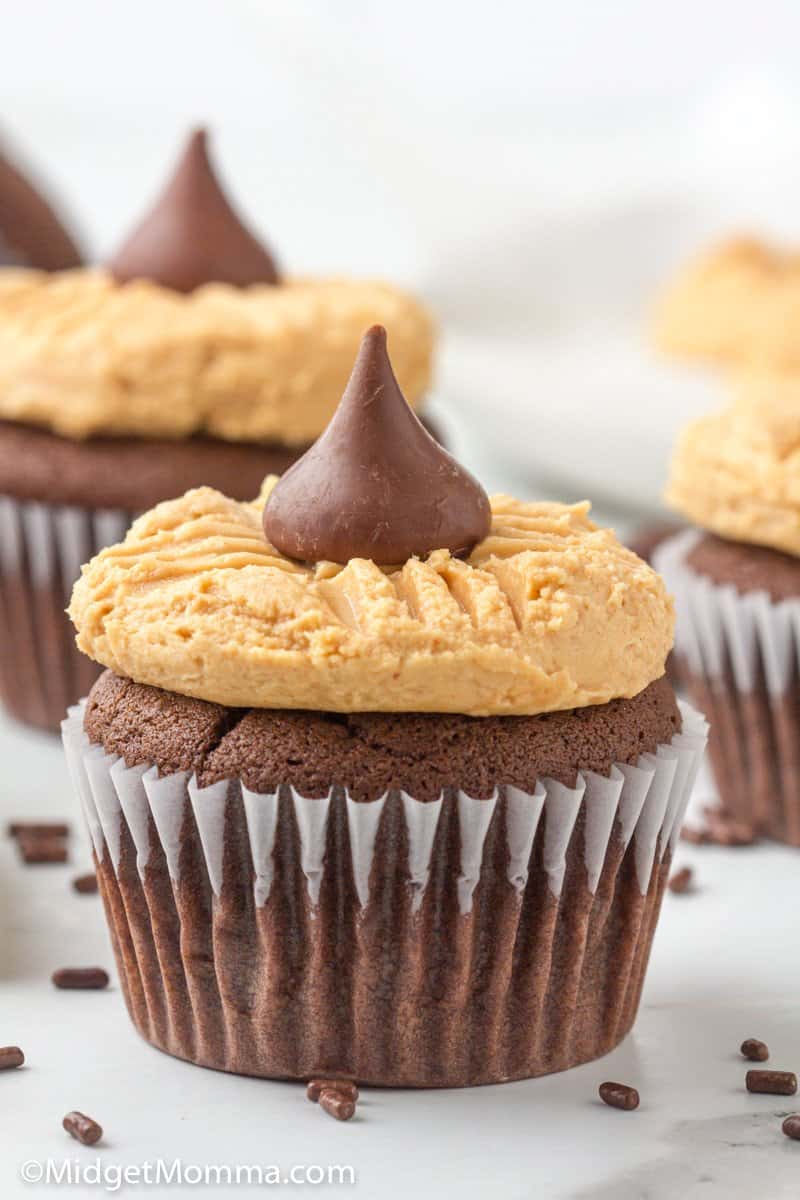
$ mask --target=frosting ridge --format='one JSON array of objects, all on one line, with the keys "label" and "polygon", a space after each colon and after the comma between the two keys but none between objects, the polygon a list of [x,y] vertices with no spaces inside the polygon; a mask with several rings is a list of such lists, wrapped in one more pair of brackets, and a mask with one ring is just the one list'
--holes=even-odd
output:
[{"label": "frosting ridge", "polygon": [[422,711],[472,714],[531,714],[590,705],[637,694],[662,675],[673,634],[673,608],[659,575],[589,519],[589,504],[521,503],[507,496],[493,497],[491,531],[464,562],[443,549],[395,568],[382,568],[366,559],[303,566],[282,556],[265,540],[260,525],[265,500],[275,481],[268,480],[258,501],[241,505],[206,487],[160,505],[135,521],[124,543],[106,549],[88,564],[75,588],[70,609],[82,651],[119,674],[175,692],[237,707],[350,711]]},{"label": "frosting ridge", "polygon": [[756,372],[742,376],[734,402],[728,408],[695,421],[684,430],[675,448],[666,495],[668,503],[696,524],[727,539],[767,546],[799,557],[800,553],[800,385],[790,377]]},{"label": "frosting ridge", "polygon": [[103,270],[76,270],[53,275],[11,268],[0,273],[0,418],[42,426],[64,436],[80,439],[98,435],[179,438],[200,432],[231,441],[274,441],[293,446],[311,443],[327,425],[346,384],[363,330],[378,320],[391,331],[395,371],[410,403],[417,406],[430,383],[434,328],[428,311],[409,295],[385,283],[339,279],[295,280],[243,289],[212,283],[186,295],[145,280],[119,285]]},{"label": "frosting ridge", "polygon": [[688,265],[667,290],[657,310],[654,333],[657,343],[665,352],[689,359],[702,359],[724,365],[760,362],[796,366],[800,361],[800,254],[783,250],[752,237],[739,237],[722,243]]}]

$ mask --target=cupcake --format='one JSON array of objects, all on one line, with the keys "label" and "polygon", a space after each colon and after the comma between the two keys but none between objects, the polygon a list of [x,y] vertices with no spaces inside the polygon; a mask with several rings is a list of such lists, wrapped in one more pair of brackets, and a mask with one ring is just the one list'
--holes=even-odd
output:
[{"label": "cupcake", "polygon": [[265,475],[284,471],[323,430],[335,408],[365,324],[378,318],[391,326],[397,347],[399,374],[413,404],[419,404],[429,383],[433,338],[431,320],[422,305],[388,285],[339,279],[292,280],[281,277],[271,255],[241,223],[214,176],[202,132],[193,134],[175,174],[156,205],[104,269],[80,269],[55,275],[26,270],[0,270],[0,511],[4,548],[0,578],[4,622],[0,661],[0,693],[14,715],[43,728],[57,728],[65,706],[85,694],[97,672],[76,653],[63,611],[81,562],[123,535],[133,515],[191,487],[207,484],[241,501],[256,494]]},{"label": "cupcake", "polygon": [[81,649],[108,669],[62,725],[67,758],[92,836],[99,881],[129,1012],[140,1034],[162,1050],[205,1066],[259,1076],[305,1079],[321,1073],[378,1085],[459,1086],[500,1082],[561,1070],[606,1053],[628,1032],[635,1017],[672,851],[705,740],[705,720],[678,702],[662,673],[674,630],[671,604],[659,575],[589,519],[589,506],[493,499],[427,434],[402,397],[387,356],[384,330],[367,332],[341,403],[321,439],[278,481],[268,479],[258,500],[247,505],[205,487],[158,506],[84,568],[70,607]]},{"label": "cupcake", "polygon": [[765,392],[745,379],[729,408],[690,424],[676,447],[666,500],[695,526],[658,548],[654,562],[678,597],[677,651],[690,695],[708,713],[712,727],[710,753],[724,816],[768,837],[800,847],[800,476],[800,392],[790,388]]},{"label": "cupcake", "polygon": [[797,366],[800,361],[797,327],[800,296],[800,254],[786,252],[754,238],[738,237],[710,250],[688,266],[666,292],[657,311],[655,333],[660,349],[681,359],[696,360],[727,368],[765,361],[783,367]]}]

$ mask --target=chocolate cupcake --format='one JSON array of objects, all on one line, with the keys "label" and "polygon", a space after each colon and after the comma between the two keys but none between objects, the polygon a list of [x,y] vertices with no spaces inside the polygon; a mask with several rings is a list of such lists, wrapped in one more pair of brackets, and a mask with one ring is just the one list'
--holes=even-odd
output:
[{"label": "chocolate cupcake", "polygon": [[211,168],[202,131],[191,138],[175,174],[156,205],[104,269],[79,269],[55,275],[27,270],[0,270],[0,516],[5,534],[0,586],[4,634],[0,655],[0,693],[13,714],[43,728],[57,728],[65,707],[87,691],[97,671],[76,653],[63,612],[80,563],[123,534],[134,514],[191,487],[207,484],[241,500],[256,495],[265,474],[283,472],[321,434],[338,401],[364,326],[377,318],[392,328],[400,376],[413,404],[419,404],[429,383],[433,338],[432,324],[424,308],[402,292],[383,284],[340,279],[294,280],[281,276],[270,253],[249,232],[228,202]]},{"label": "chocolate cupcake", "polygon": [[702,419],[688,427],[675,450],[667,501],[697,526],[660,546],[654,560],[678,598],[677,654],[692,698],[708,713],[712,726],[710,749],[723,815],[751,827],[758,834],[800,846],[800,468],[800,399],[775,392],[768,398],[745,383],[729,409]]},{"label": "chocolate cupcake", "polygon": [[85,569],[70,606],[81,648],[109,669],[63,726],[66,753],[91,831],[103,899],[130,1015],[141,1034],[159,1048],[202,1065],[259,1076],[304,1079],[322,1073],[379,1085],[458,1086],[506,1081],[563,1069],[610,1051],[634,1021],[674,842],[705,742],[705,721],[676,700],[663,672],[673,629],[672,605],[657,574],[588,517],[589,506],[488,499],[478,484],[429,437],[404,401],[389,365],[383,329],[367,333],[342,402],[322,438],[279,482],[268,480],[258,501],[241,505],[208,487],[139,517],[122,544],[104,550]]}]

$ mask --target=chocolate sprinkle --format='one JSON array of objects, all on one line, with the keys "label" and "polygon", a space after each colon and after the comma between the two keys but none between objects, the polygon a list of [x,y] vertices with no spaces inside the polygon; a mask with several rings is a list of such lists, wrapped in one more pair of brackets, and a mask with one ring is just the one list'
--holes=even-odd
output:
[{"label": "chocolate sprinkle", "polygon": [[322,1109],[337,1120],[344,1121],[351,1119],[355,1112],[356,1106],[354,1101],[337,1089],[324,1089],[319,1096],[319,1104]]},{"label": "chocolate sprinkle", "polygon": [[356,1085],[353,1081],[324,1078],[316,1078],[309,1080],[307,1087],[307,1098],[313,1102],[318,1102],[322,1093],[326,1091],[337,1092],[354,1103],[358,1100],[359,1093]]},{"label": "chocolate sprinkle", "polygon": [[744,1040],[740,1048],[740,1052],[745,1059],[756,1062],[763,1062],[769,1060],[769,1051],[767,1045],[762,1041],[752,1038]]},{"label": "chocolate sprinkle", "polygon": [[782,1125],[782,1132],[788,1137],[793,1140],[800,1140],[800,1114],[791,1114],[786,1117]]},{"label": "chocolate sprinkle", "polygon": [[751,845],[756,839],[756,832],[753,826],[749,823],[732,818],[719,810],[711,809],[706,809],[705,814],[710,841],[714,844],[721,846],[742,846]]},{"label": "chocolate sprinkle", "polygon": [[72,884],[73,890],[80,894],[95,894],[98,890],[98,885],[97,878],[94,871],[77,877],[73,879]]},{"label": "chocolate sprinkle", "polygon": [[15,1046],[0,1047],[0,1070],[4,1070],[18,1068],[24,1064],[24,1055],[21,1049]]},{"label": "chocolate sprinkle", "polygon": [[38,864],[58,864],[66,862],[68,858],[68,850],[64,838],[35,834],[19,834],[16,839],[18,848],[24,862],[29,865]]},{"label": "chocolate sprinkle", "polygon": [[752,1069],[746,1073],[746,1087],[748,1092],[761,1094],[794,1095],[797,1091],[797,1081],[795,1073],[785,1071]]},{"label": "chocolate sprinkle", "polygon": [[640,1099],[638,1091],[630,1085],[609,1081],[601,1084],[599,1088],[599,1095],[605,1104],[627,1111],[631,1111],[639,1107]]},{"label": "chocolate sprinkle", "polygon": [[715,845],[727,847],[752,845],[757,835],[753,825],[729,817],[717,810],[706,809],[704,826],[684,826],[681,831],[681,840],[697,845]]},{"label": "chocolate sprinkle", "polygon": [[77,968],[65,967],[55,971],[52,976],[52,982],[58,989],[98,990],[107,987],[109,980],[108,974],[104,969],[97,967]]},{"label": "chocolate sprinkle", "polygon": [[465,557],[490,532],[491,514],[488,497],[476,480],[430,437],[403,397],[388,357],[386,329],[376,324],[364,335],[350,379],[335,415],[320,438],[281,479],[268,499],[264,513],[265,536],[276,549],[290,558],[314,563],[326,560],[343,564],[354,558],[367,558],[381,565],[400,565],[413,556],[424,557],[436,549],[447,549],[455,556]]},{"label": "chocolate sprinkle", "polygon": [[10,837],[15,838],[26,835],[57,838],[69,836],[69,827],[66,823],[56,822],[23,822],[17,821],[9,824],[8,833]]},{"label": "chocolate sprinkle", "polygon": [[693,882],[693,872],[691,867],[687,866],[678,870],[669,880],[668,886],[671,892],[675,894],[685,894],[692,890]]},{"label": "chocolate sprinkle", "polygon": [[708,831],[704,828],[693,826],[684,825],[681,830],[680,835],[681,840],[694,845],[704,845],[710,843],[711,839]]},{"label": "chocolate sprinkle", "polygon": [[77,1111],[72,1111],[63,1118],[62,1124],[64,1129],[74,1138],[85,1145],[95,1145],[103,1135],[102,1127],[91,1118]]},{"label": "chocolate sprinkle", "polygon": [[269,253],[248,230],[232,207],[216,177],[208,156],[205,129],[192,132],[174,175],[152,208],[110,261],[109,268],[117,282],[125,283],[135,279],[147,279],[179,292],[188,293],[207,283],[226,283],[236,287],[279,283],[278,272]]}]

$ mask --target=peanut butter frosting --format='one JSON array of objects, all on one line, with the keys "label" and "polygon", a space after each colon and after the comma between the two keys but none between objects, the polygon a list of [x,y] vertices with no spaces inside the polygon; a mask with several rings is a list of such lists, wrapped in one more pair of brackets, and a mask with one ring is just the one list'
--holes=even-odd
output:
[{"label": "peanut butter frosting", "polygon": [[673,636],[673,605],[658,574],[589,519],[590,504],[522,503],[504,495],[493,497],[490,533],[464,561],[441,549],[396,567],[380,567],[365,558],[306,566],[281,556],[264,538],[261,513],[275,478],[266,481],[259,500],[242,505],[207,487],[161,504],[135,521],[124,542],[103,550],[85,569],[74,590],[70,611],[82,650],[118,674],[177,693],[237,707],[341,711],[423,711],[474,715],[542,713],[633,697],[662,674]]},{"label": "peanut butter frosting", "polygon": [[800,555],[800,383],[787,376],[752,372],[741,379],[735,401],[726,409],[693,422],[683,433],[676,446],[666,496],[668,502],[696,524],[727,539],[767,546],[796,556]]},{"label": "peanut butter frosting", "polygon": [[409,402],[416,407],[430,383],[434,330],[428,311],[410,296],[384,283],[337,279],[284,281],[278,286],[235,287],[210,283],[186,295],[144,280],[119,285],[102,270],[74,270],[53,276],[34,271],[9,269],[0,272],[0,418],[37,425],[76,440],[101,435],[165,438],[205,434],[232,441],[266,441],[300,447],[314,440],[326,426],[344,389],[363,330],[377,320],[390,329],[395,370]]},{"label": "peanut butter frosting", "polygon": [[655,332],[656,339],[662,350],[680,357],[705,359],[724,365],[751,362],[791,365],[800,362],[800,254],[787,252],[752,238],[743,237],[726,242],[688,266],[668,291],[658,309]]}]

